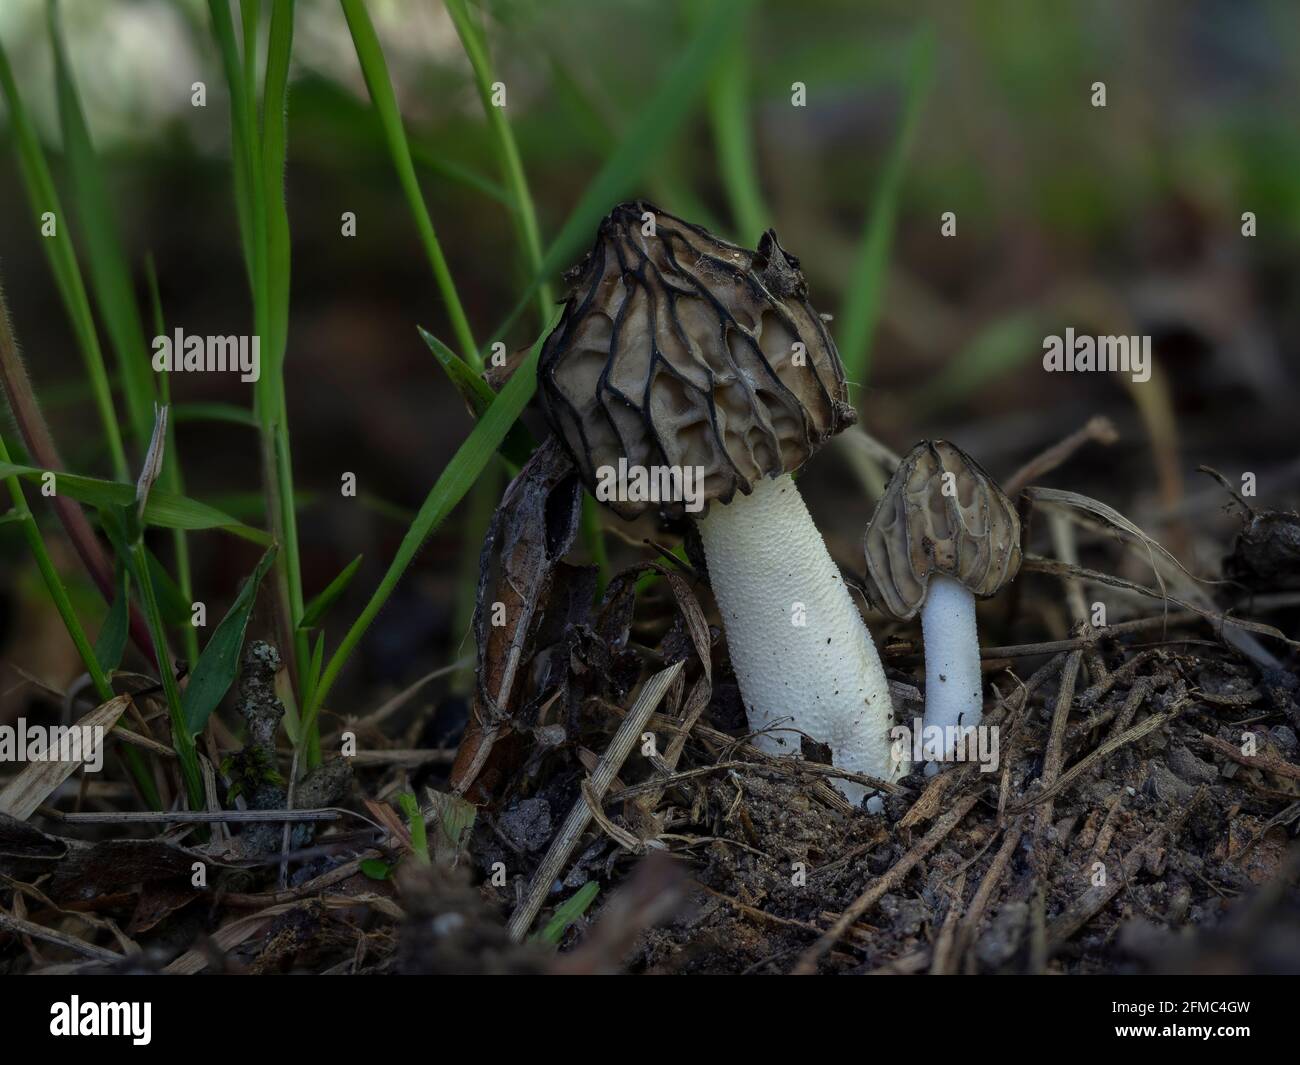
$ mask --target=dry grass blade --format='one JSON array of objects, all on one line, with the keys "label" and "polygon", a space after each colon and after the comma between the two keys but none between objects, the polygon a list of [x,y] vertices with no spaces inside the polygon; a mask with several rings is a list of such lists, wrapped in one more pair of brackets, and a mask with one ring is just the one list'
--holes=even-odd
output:
[{"label": "dry grass blade", "polygon": [[[65,754],[80,750],[81,757],[62,760],[31,761],[0,793],[0,812],[24,821],[70,776],[97,750],[102,754],[104,738],[125,711],[131,700],[129,695],[120,695],[86,714],[73,725],[63,728],[62,734],[68,738]],[[51,746],[58,740],[52,735]],[[92,745],[91,749],[84,749],[87,743]],[[88,736],[96,738],[83,741]]]},{"label": "dry grass blade", "polygon": [[343,815],[352,812],[333,809],[304,809],[300,810],[248,810],[115,812],[109,813],[73,813],[62,815],[60,819],[69,824],[183,824],[284,822],[323,822],[340,820]]},{"label": "dry grass blade", "polygon": [[[1183,700],[1169,710],[1153,715],[1136,725],[1109,739],[1044,788],[1042,792],[1011,807],[1012,812],[1019,813],[1053,798],[1094,765],[1127,744],[1138,740],[1158,730],[1176,717],[1188,700]],[[1296,776],[1300,779],[1300,769]]]},{"label": "dry grass blade", "polygon": [[574,805],[534,875],[523,901],[511,916],[508,928],[512,941],[522,941],[549,891],[553,880],[563,867],[592,818],[591,808],[601,800],[662,699],[683,668],[681,661],[656,674],[647,681],[634,705],[620,725],[595,771],[590,776],[590,797],[585,794]]},{"label": "dry grass blade", "polygon": [[1174,604],[1227,628],[1233,628],[1277,639],[1291,647],[1300,649],[1300,642],[1291,639],[1278,629],[1267,624],[1231,617],[1220,611],[1182,600],[1163,591],[1159,591],[1116,576],[1034,555],[1026,555],[1022,563],[1022,571],[1043,573],[1061,576],[1074,576],[1090,582],[1127,590],[1145,597]]},{"label": "dry grass blade", "polygon": [[29,936],[61,947],[97,961],[116,963],[122,961],[125,956],[110,950],[96,946],[78,938],[9,914],[0,908],[0,929],[5,929],[19,935]]},{"label": "dry grass blade", "polygon": [[1188,571],[1177,558],[1160,543],[1115,509],[1090,497],[1075,492],[1038,486],[1032,486],[1025,489],[1025,493],[1036,503],[1046,503],[1077,509],[1090,513],[1130,536],[1145,547],[1151,560],[1151,566],[1163,594],[1164,582],[1156,561],[1156,556],[1163,558],[1193,581],[1203,581]]},{"label": "dry grass blade", "polygon": [[1003,490],[1012,498],[1032,480],[1047,474],[1061,465],[1089,441],[1109,446],[1119,441],[1119,435],[1113,423],[1105,416],[1097,416],[1090,419],[1086,425],[1057,443],[1049,447],[1022,466],[1003,482]]},{"label": "dry grass blade", "polygon": [[981,919],[996,889],[1006,871],[1023,835],[1023,821],[1018,820],[1008,827],[1002,844],[988,868],[958,927],[951,963],[955,969],[974,942]]},{"label": "dry grass blade", "polygon": [[1212,750],[1241,765],[1265,771],[1287,779],[1300,781],[1300,766],[1272,756],[1256,755],[1247,755],[1231,743],[1203,733],[1201,738]]}]

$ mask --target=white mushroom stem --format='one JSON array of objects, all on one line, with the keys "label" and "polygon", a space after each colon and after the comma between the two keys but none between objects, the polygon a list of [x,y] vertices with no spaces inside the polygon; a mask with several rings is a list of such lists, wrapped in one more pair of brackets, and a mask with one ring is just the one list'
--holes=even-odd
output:
[{"label": "white mushroom stem", "polygon": [[[790,475],[759,481],[749,496],[739,494],[728,504],[713,503],[699,524],[714,594],[721,613],[734,670],[753,731],[776,728],[757,737],[756,744],[774,754],[800,754],[800,738],[793,728],[830,747],[835,766],[892,781],[906,768],[894,758],[889,734],[892,724],[889,689],[876,648],[845,584]],[[852,801],[858,803],[869,790],[850,781],[832,781]]]},{"label": "white mushroom stem", "polygon": [[[982,678],[976,624],[975,597],[962,583],[950,577],[932,574],[921,614],[924,645],[926,689],[924,719],[927,741],[932,734],[927,731],[933,726],[943,728],[979,725],[982,714]],[[953,753],[946,732],[943,748],[945,759]]]}]

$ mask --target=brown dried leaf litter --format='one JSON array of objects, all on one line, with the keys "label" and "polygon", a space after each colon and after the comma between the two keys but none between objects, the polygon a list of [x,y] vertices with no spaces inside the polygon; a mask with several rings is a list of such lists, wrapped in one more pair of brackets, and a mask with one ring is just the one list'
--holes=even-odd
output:
[{"label": "brown dried leaf litter", "polygon": [[[614,579],[598,606],[590,606],[594,574],[563,560],[575,537],[578,490],[565,456],[545,448],[512,485],[483,558],[482,606],[509,599],[528,624],[499,627],[480,617],[480,680],[471,732],[452,780],[479,804],[472,830],[428,868],[413,860],[400,823],[378,832],[355,818],[330,823],[290,884],[277,886],[276,859],[223,861],[180,831],[152,839],[80,840],[81,830],[0,817],[0,964],[12,971],[81,969],[282,972],[905,972],[1295,971],[1300,954],[1295,834],[1300,818],[1300,708],[1294,671],[1268,668],[1216,640],[1231,590],[1213,587],[1212,611],[1157,611],[1115,624],[1109,636],[1078,629],[1070,639],[992,648],[1009,666],[992,673],[985,718],[1001,728],[1001,764],[994,774],[958,764],[930,780],[916,773],[893,789],[878,817],[852,810],[827,781],[837,773],[811,744],[803,762],[770,758],[745,741],[744,715],[719,634],[707,624],[707,586],[667,565],[641,566]],[[557,952],[510,933],[512,915],[535,931],[588,879],[602,891]],[[613,738],[639,709],[647,678],[668,672],[664,689],[635,731],[655,737],[612,765]],[[1294,612],[1300,602],[1300,570],[1280,571],[1254,609]],[[381,799],[410,782],[403,768],[376,764],[358,769],[360,792]],[[1063,574],[1024,575],[1016,609],[1028,610]],[[447,796],[424,794],[431,839],[447,815]],[[895,700],[918,700],[917,675],[894,670]],[[187,877],[195,859],[208,862],[214,890],[194,890]],[[383,881],[368,878],[362,866],[378,860],[393,872]],[[535,915],[520,910],[532,884],[539,895]],[[588,780],[604,764],[604,793]]]}]

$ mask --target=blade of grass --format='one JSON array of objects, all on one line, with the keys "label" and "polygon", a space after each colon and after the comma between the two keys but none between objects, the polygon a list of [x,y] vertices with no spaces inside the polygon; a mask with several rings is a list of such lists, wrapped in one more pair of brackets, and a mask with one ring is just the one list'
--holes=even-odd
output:
[{"label": "blade of grass", "polygon": [[[444,303],[463,359],[468,367],[476,372],[482,369],[482,359],[423,197],[411,157],[411,152],[382,50],[365,6],[357,0],[341,0],[365,81],[380,121],[393,163]],[[489,469],[471,491],[474,504],[465,510],[464,542],[471,543],[482,536],[484,528],[478,521],[489,496],[495,496],[498,480],[495,470]],[[532,235],[536,239],[536,224],[530,213],[526,215],[518,194],[518,185],[511,188],[517,222],[527,227],[531,221]],[[466,612],[466,597],[476,594],[460,580],[456,596],[458,615]],[[522,182],[522,171],[515,151],[513,174]],[[507,164],[504,168],[508,175],[512,173]],[[499,155],[501,141],[496,139]],[[315,718],[309,721],[315,729]]]},{"label": "blade of grass", "polygon": [[156,591],[148,551],[143,542],[144,527],[136,517],[133,504],[104,506],[99,509],[100,524],[119,558],[127,568],[130,579],[135,588],[157,652],[158,670],[171,725],[173,750],[176,754],[187,796],[192,809],[203,809],[204,794],[193,736],[185,730],[181,694],[166,637],[166,626]]},{"label": "blade of grass", "polygon": [[[162,480],[164,489],[178,496],[185,492],[179,452],[175,438],[175,420],[174,416],[169,419],[167,442]],[[179,591],[187,603],[193,602],[193,584],[186,530],[172,529],[172,540]],[[160,336],[166,333],[158,283],[152,256],[147,256],[145,266],[155,335]],[[192,662],[197,660],[199,653],[198,635],[194,625],[185,625],[182,631],[187,661]],[[171,407],[170,372],[165,371],[158,375],[157,382],[162,405]]]},{"label": "blade of grass", "polygon": [[18,476],[12,472],[6,472],[10,466],[8,449],[0,436],[0,476],[6,481],[13,503],[14,513],[18,516],[25,539],[52,600],[89,674],[101,701],[106,701],[114,695],[108,676],[76,615],[65,587],[54,566],[27,501]]},{"label": "blade of grass", "polygon": [[262,338],[265,355],[263,371],[255,387],[255,408],[260,432],[263,484],[274,540],[281,548],[276,566],[277,620],[281,649],[299,686],[308,655],[306,636],[297,628],[304,608],[283,371],[287,342],[290,253],[288,216],[284,200],[284,176],[287,136],[287,85],[295,9],[293,0],[283,0],[272,5],[260,129],[257,120],[257,32],[260,20],[260,3],[241,5],[244,54],[241,60],[228,0],[208,0],[211,22],[221,55],[231,101],[236,200],[253,304],[255,333]]},{"label": "blade of grass", "polygon": [[597,224],[615,202],[632,192],[662,154],[702,93],[721,49],[729,38],[739,17],[753,0],[717,0],[689,38],[673,66],[644,107],[627,126],[619,144],[584,191],[552,244],[548,247],[538,271],[518,303],[493,336],[496,340],[506,333],[543,284],[578,257],[580,251],[590,240]]},{"label": "blade of grass", "polygon": [[[5,476],[13,503],[13,512],[19,519],[26,542],[57,611],[84,665],[100,700],[106,702],[114,697],[108,670],[102,663],[99,655],[91,644],[76,614],[67,591],[53,563],[17,476]],[[161,809],[161,799],[148,768],[139,752],[129,746],[124,753],[124,759],[146,803],[153,809]],[[2,436],[0,436],[0,463],[8,464],[9,454]],[[124,610],[124,631],[129,628],[130,610]],[[106,628],[113,624],[113,615],[118,611],[115,605]],[[0,314],[5,309],[0,303]]]},{"label": "blade of grass", "polygon": [[[535,209],[514,137],[503,106],[493,104],[493,86],[496,80],[490,62],[484,37],[472,19],[465,0],[445,0],[445,6],[451,18],[473,71],[476,85],[497,153],[502,179],[510,194],[514,224],[525,251],[529,272],[535,276],[541,267],[542,247]],[[546,321],[554,301],[548,280],[537,287],[539,321]]]},{"label": "blade of grass", "polygon": [[156,396],[144,330],[131,286],[130,271],[81,105],[62,37],[56,0],[47,0],[47,23],[55,60],[56,95],[65,150],[88,259],[92,289],[117,360],[132,435],[141,447],[147,442],[153,427],[153,408]]},{"label": "blade of grass", "polygon": [[[62,463],[34,392],[14,334],[2,285],[0,285],[0,381],[15,422],[28,452],[33,460],[52,470],[61,469]],[[111,603],[114,593],[113,569],[85,514],[73,499],[56,495],[53,502],[56,513],[85,568],[107,602]],[[153,661],[153,650],[147,627],[142,616],[132,607],[130,622],[132,638],[146,658]]]},{"label": "blade of grass", "polygon": [[989,382],[1040,354],[1044,326],[1039,313],[1029,310],[1013,312],[984,326],[925,386],[910,396],[910,408],[919,417],[933,414],[961,401]]},{"label": "blade of grass", "polygon": [[896,136],[884,165],[847,286],[839,319],[838,346],[847,379],[860,395],[866,385],[870,371],[871,341],[878,318],[885,287],[889,255],[903,175],[932,77],[934,44],[931,29],[924,25],[913,38],[906,77],[904,109]]},{"label": "blade of grass", "polygon": [[[154,490],[150,495],[143,517],[143,523],[148,526],[194,530],[221,529],[256,543],[266,544],[269,539],[264,532],[242,524],[218,509],[184,496],[177,496],[162,490]],[[0,465],[0,477],[17,476],[36,481],[43,481],[47,473],[53,475],[55,492],[71,499],[97,507],[112,506],[129,506],[134,502],[136,489],[133,485],[2,461]]]},{"label": "blade of grass", "polygon": [[599,892],[599,884],[595,881],[588,881],[571,896],[557,907],[552,917],[545,926],[531,937],[531,941],[558,946],[570,926],[580,919],[594,901]]},{"label": "blade of grass", "polygon": [[129,558],[133,579],[139,591],[142,607],[151,632],[159,660],[159,672],[171,721],[172,740],[191,810],[204,809],[204,793],[193,736],[186,729],[182,706],[182,698],[166,639],[165,625],[159,607],[142,538],[137,538],[130,546]]},{"label": "blade of grass", "polygon": [[88,298],[71,239],[70,226],[62,208],[45,157],[18,90],[4,49],[0,46],[0,87],[6,100],[27,196],[36,220],[49,213],[55,220],[55,234],[43,238],[42,244],[80,348],[115,476],[124,480],[128,477],[129,469],[111,393],[111,389]]},{"label": "blade of grass", "polygon": [[[290,231],[284,187],[287,151],[287,105],[288,75],[293,36],[294,0],[284,0],[273,5],[269,32],[263,106],[262,149],[262,175],[267,222],[266,317],[270,334],[270,374],[259,381],[259,412],[269,406],[274,413],[271,428],[273,468],[270,473],[278,508],[277,541],[281,546],[283,582],[287,584],[288,618],[294,643],[293,676],[298,677],[298,692],[303,692],[303,672],[309,665],[309,644],[300,622],[305,610],[297,525],[284,372],[287,348],[290,284]],[[312,749],[315,753],[316,736],[312,735]],[[314,753],[309,765],[319,762]]]},{"label": "blade of grass", "polygon": [[547,327],[537,338],[528,355],[514,373],[439,477],[407,531],[389,568],[370,600],[327,663],[311,704],[305,714],[306,722],[313,722],[346,661],[395,588],[421,546],[471,488],[535,392],[537,360],[545,337],[558,321],[561,311],[557,309]]},{"label": "blade of grass", "polygon": [[398,804],[407,818],[413,853],[419,864],[428,865],[431,861],[428,844],[426,826],[415,795],[408,793],[402,793],[397,796]]},{"label": "blade of grass", "polygon": [[258,278],[264,266],[264,237],[265,219],[255,217],[252,187],[256,170],[253,165],[253,154],[256,150],[253,112],[249,103],[228,0],[208,0],[212,31],[217,41],[231,101],[232,153],[234,164],[236,210],[251,292],[255,299],[259,288]]},{"label": "blade of grass", "polygon": [[197,735],[206,726],[208,719],[235,680],[239,670],[241,650],[258,587],[274,560],[276,550],[273,545],[260,559],[252,574],[245,580],[232,606],[214,631],[195,665],[182,699],[183,720],[191,736]]},{"label": "blade of grass", "polygon": [[362,563],[363,556],[358,555],[315,597],[308,604],[300,624],[304,628],[313,628],[333,604],[347,588]]},{"label": "blade of grass", "polygon": [[[496,394],[483,378],[472,370],[442,342],[421,327],[417,327],[420,335],[467,404],[475,418],[481,417],[496,398]],[[501,455],[516,467],[522,466],[537,447],[537,442],[524,424],[517,422],[506,435],[500,450]]]},{"label": "blade of grass", "polygon": [[[529,271],[534,276],[543,278],[536,288],[540,322],[546,322],[554,302],[551,286],[542,273],[542,250],[535,209],[515,140],[503,107],[495,106],[492,99],[494,78],[483,35],[471,17],[464,0],[444,0],[472,67],[480,98],[496,147],[503,180],[511,194],[515,223],[525,250]],[[486,532],[497,504],[500,478],[494,474],[475,486],[467,516],[465,541],[467,548],[462,559],[458,581],[457,632],[468,631],[475,607],[479,577],[477,546]],[[598,585],[603,588],[610,576],[602,528],[589,509],[584,508],[583,533],[598,570]],[[456,687],[463,687],[470,674],[464,672],[457,677]]]},{"label": "blade of grass", "polygon": [[[606,114],[596,105],[593,92],[584,86],[573,73],[564,57],[553,52],[549,57],[553,88],[570,116],[570,122],[580,131],[590,147],[602,158],[608,158],[616,148],[618,142],[614,130],[624,125],[617,116]],[[711,231],[720,232],[725,228],[718,223],[712,211],[680,177],[679,168],[670,153],[660,157],[658,166],[644,177],[653,201],[673,205],[675,213],[691,218]]]},{"label": "blade of grass", "polygon": [[709,87],[709,112],[721,176],[742,243],[747,247],[755,247],[760,236],[767,227],[769,214],[764,204],[758,177],[747,109],[749,75],[743,28],[725,46]]},{"label": "blade of grass", "polygon": [[462,356],[473,369],[482,369],[482,360],[419,186],[402,120],[383,53],[368,12],[361,0],[340,0],[366,84],[383,129],[393,163],[430,263]]},{"label": "blade of grass", "polygon": [[128,637],[129,601],[129,577],[125,566],[119,561],[117,568],[117,593],[104,624],[94,644],[94,655],[107,675],[119,668],[125,649]]}]

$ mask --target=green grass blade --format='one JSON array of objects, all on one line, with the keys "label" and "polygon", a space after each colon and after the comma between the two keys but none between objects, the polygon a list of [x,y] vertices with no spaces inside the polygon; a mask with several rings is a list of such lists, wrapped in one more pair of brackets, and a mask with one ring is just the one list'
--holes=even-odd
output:
[{"label": "green grass blade", "polygon": [[111,673],[119,668],[125,649],[129,633],[129,578],[126,567],[119,561],[116,574],[116,593],[107,618],[95,642],[94,653],[106,674]]},{"label": "green grass blade", "polygon": [[[143,518],[145,525],[193,530],[222,529],[256,542],[267,542],[265,532],[244,525],[220,510],[190,498],[155,489],[150,494]],[[6,461],[0,462],[0,477],[18,476],[41,483],[49,472],[54,478],[54,490],[80,502],[98,507],[134,505],[136,493],[135,485],[99,479],[60,471],[56,472]]]},{"label": "green grass blade", "polygon": [[244,582],[233,604],[212,635],[195,665],[182,699],[183,719],[192,736],[199,733],[234,681],[239,671],[241,650],[258,587],[275,558],[276,550],[273,545],[262,557],[253,572]]},{"label": "green grass blade", "polygon": [[878,318],[885,287],[889,254],[903,175],[932,77],[934,44],[931,30],[924,26],[912,41],[907,77],[905,104],[898,131],[884,166],[847,286],[837,328],[837,343],[848,381],[860,391],[866,386],[870,371],[871,341]]},{"label": "green grass blade", "polygon": [[114,695],[106,673],[73,608],[66,589],[53,564],[25,497],[19,478],[12,468],[4,440],[0,436],[0,477],[7,482],[14,509],[20,520],[25,538],[54,604],[93,682],[100,699],[106,701]]},{"label": "green grass blade", "polygon": [[[475,372],[449,348],[426,330],[417,326],[420,335],[469,407],[475,418],[481,417],[496,398],[496,394],[483,378]],[[499,451],[506,460],[517,467],[522,466],[536,449],[537,443],[527,427],[518,422],[508,431]]]},{"label": "green grass blade", "polygon": [[126,566],[137,592],[156,654],[159,674],[170,719],[173,746],[191,809],[203,809],[204,792],[193,735],[185,729],[181,694],[167,640],[166,628],[153,582],[148,552],[143,542],[143,527],[137,519],[132,506],[108,505],[99,508],[100,522],[120,559]]},{"label": "green grass blade", "polygon": [[424,819],[415,796],[409,793],[402,793],[397,796],[398,804],[407,818],[414,856],[422,864],[427,865],[431,862]]},{"label": "green grass blade", "polygon": [[91,285],[119,367],[128,417],[134,438],[142,448],[150,438],[154,424],[153,408],[156,398],[147,341],[131,285],[129,265],[116,227],[114,210],[110,202],[83,113],[58,22],[58,5],[52,0],[47,5],[49,32],[54,52],[57,101],[66,154],[87,253]]},{"label": "green grass blade", "polygon": [[253,176],[261,170],[253,166],[253,153],[256,149],[252,107],[247,97],[242,64],[236,39],[228,0],[208,0],[213,33],[217,41],[227,84],[231,97],[232,137],[232,156],[234,161],[236,207],[247,274],[255,297],[259,287],[258,278],[265,263],[258,257],[265,244],[261,235],[265,221],[254,218]]},{"label": "green grass blade", "polygon": [[757,172],[748,111],[749,87],[748,59],[743,33],[738,33],[725,47],[709,88],[709,111],[721,176],[736,223],[740,240],[746,247],[755,247],[759,238],[768,225],[769,212],[764,204]]},{"label": "green grass blade", "polygon": [[402,120],[390,79],[386,61],[369,15],[362,0],[340,0],[347,21],[363,76],[382,127],[397,174],[431,266],[462,356],[471,367],[481,369],[481,357],[419,186]]},{"label": "green grass blade", "polygon": [[87,376],[102,426],[115,477],[124,481],[129,475],[129,467],[111,394],[111,389],[89,301],[72,242],[69,221],[63,210],[43,152],[18,90],[4,49],[0,46],[0,87],[6,99],[25,188],[37,224],[48,213],[55,221],[54,235],[43,237],[42,242],[64,306],[72,325],[87,371]]},{"label": "green grass blade", "polygon": [[267,275],[270,335],[265,341],[270,360],[271,380],[282,390],[289,310],[290,268],[290,230],[284,189],[287,151],[287,95],[289,62],[292,48],[294,3],[281,0],[273,5],[268,46],[262,118],[262,175],[267,216]]},{"label": "green grass blade", "polygon": [[[150,573],[159,601],[161,612],[165,623],[172,626],[183,626],[193,631],[192,618],[192,597],[184,593],[154,553],[146,548],[148,556]],[[187,660],[191,662],[197,660],[197,651]]]},{"label": "green grass blade", "polygon": [[[494,105],[492,98],[495,81],[483,36],[471,17],[465,0],[445,0],[445,6],[454,24],[473,71],[476,85],[497,153],[502,179],[510,193],[515,227],[524,249],[530,274],[537,275],[542,261],[542,245],[535,209],[513,133],[504,108]],[[548,317],[554,300],[549,283],[544,280],[537,289],[539,319],[545,321]]]},{"label": "green grass blade", "polygon": [[589,881],[568,899],[558,906],[554,914],[544,927],[531,937],[532,941],[558,946],[567,930],[582,917],[594,901],[599,892],[599,884],[594,881]]},{"label": "green grass blade", "polygon": [[[46,587],[101,700],[105,702],[114,696],[109,677],[95,649],[91,644],[76,614],[66,589],[53,564],[34,517],[27,504],[18,476],[7,476],[6,480],[14,504],[13,511],[21,524],[23,533]],[[124,758],[142,796],[152,809],[161,809],[162,803],[152,777],[140,753],[133,748],[127,748]],[[8,463],[9,455],[4,440],[0,436],[0,463]],[[129,608],[125,627],[129,630]]]},{"label": "green grass blade", "polygon": [[313,645],[307,679],[307,690],[309,698],[319,681],[324,659],[325,633],[323,628],[317,635]]},{"label": "green grass blade", "polygon": [[[184,494],[184,484],[179,451],[176,444],[175,415],[173,410],[167,424],[167,437],[161,481],[164,489],[176,495]],[[179,593],[187,603],[192,601],[193,581],[186,530],[172,529],[172,539]],[[152,256],[147,256],[145,267],[155,336],[166,334],[159,286]],[[196,661],[199,653],[198,635],[192,624],[181,629],[187,661]],[[171,401],[170,372],[162,372],[156,377],[162,404],[169,409]]]},{"label": "green grass blade", "polygon": [[363,561],[363,556],[358,555],[315,597],[308,603],[299,627],[306,629],[314,627],[348,587]]},{"label": "green grass blade", "polygon": [[308,722],[313,721],[348,658],[393,591],[421,546],[471,488],[531,398],[536,388],[537,361],[544,338],[558,321],[561,312],[557,309],[547,327],[534,343],[529,354],[514,373],[439,477],[410,526],[387,572],[365,608],[328,661],[306,716]]},{"label": "green grass blade", "polygon": [[260,381],[259,409],[263,412],[264,435],[269,421],[272,468],[268,471],[271,502],[279,509],[275,529],[281,549],[280,591],[287,601],[300,693],[303,685],[302,671],[308,668],[309,645],[300,623],[305,609],[298,535],[284,371],[288,333],[290,266],[290,232],[285,193],[285,173],[287,150],[287,105],[288,77],[293,36],[294,0],[282,0],[272,6],[263,99],[261,149],[262,177],[267,227],[267,265],[264,320],[271,339],[271,373]]},{"label": "green grass blade", "polygon": [[301,693],[301,671],[307,668],[308,645],[298,626],[304,608],[283,369],[287,340],[290,257],[289,223],[284,198],[284,174],[287,138],[287,91],[295,8],[293,0],[282,0],[272,5],[262,100],[262,125],[257,124],[257,42],[261,5],[250,1],[241,5],[244,52],[241,60],[228,0],[208,0],[212,26],[220,50],[231,100],[233,152],[236,166],[236,196],[254,311],[255,332],[263,339],[266,363],[255,389],[255,406],[260,434],[263,484],[274,541],[280,545],[275,580],[280,629],[291,648],[282,648]]},{"label": "green grass blade", "polygon": [[586,188],[556,238],[547,250],[535,277],[495,336],[504,335],[544,282],[572,263],[590,242],[598,222],[618,200],[634,192],[653,164],[658,160],[704,90],[718,56],[751,0],[717,0],[707,15],[703,17],[670,70],[647,103],[627,127],[618,146]]},{"label": "green grass blade", "polygon": [[983,327],[922,389],[918,389],[910,398],[909,407],[916,416],[928,415],[961,401],[994,379],[1041,355],[1044,325],[1037,312],[1029,310],[1014,312]]}]

